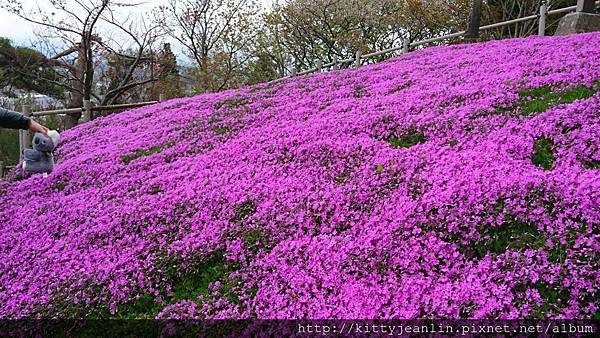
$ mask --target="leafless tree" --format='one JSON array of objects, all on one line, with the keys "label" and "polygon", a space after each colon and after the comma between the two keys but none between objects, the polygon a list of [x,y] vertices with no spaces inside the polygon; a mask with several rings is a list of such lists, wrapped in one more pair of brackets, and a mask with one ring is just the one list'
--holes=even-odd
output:
[{"label": "leafless tree", "polygon": [[[155,41],[158,34],[156,27],[149,26],[142,20],[127,16],[123,18],[116,14],[118,10],[137,5],[108,0],[54,0],[36,1],[34,4],[17,0],[0,0],[0,7],[41,28],[36,34],[40,45],[45,46],[49,55],[40,66],[58,68],[64,76],[64,81],[45,79],[63,87],[71,94],[66,106],[74,108],[83,106],[83,100],[93,100],[102,104],[113,102],[127,91],[154,80],[150,79],[141,80],[132,78],[133,73],[143,63],[145,53]],[[103,63],[99,56],[108,53],[133,60],[131,67],[118,86],[105,93],[99,93],[95,87],[95,77]],[[64,125],[69,128],[77,124],[81,114],[70,114]],[[120,39],[112,39],[108,30],[102,30],[111,26],[121,33]],[[128,55],[122,53],[125,44],[129,41],[128,49],[134,48],[136,52]]]},{"label": "leafless tree", "polygon": [[186,53],[198,66],[199,88],[200,92],[217,91],[232,85],[237,73],[251,56],[247,49],[252,46],[257,36],[257,23],[259,7],[254,0],[168,0],[166,4],[155,9],[155,19],[171,37],[178,41],[185,49]]},{"label": "leafless tree", "polygon": [[276,4],[273,11],[267,16],[267,27],[274,35],[278,35],[281,44],[294,60],[296,68],[314,68],[317,58],[329,63],[336,57],[340,59],[352,58],[357,50],[367,53],[399,46],[405,36],[413,40],[423,39],[449,32],[457,28],[457,23],[463,24],[464,19],[457,21],[454,17],[460,17],[467,13],[465,4],[466,0],[451,1],[439,0],[372,0],[367,3],[359,0],[291,0],[280,4]]},{"label": "leafless tree", "polygon": [[[153,71],[147,72],[138,71],[143,67],[152,69],[154,60],[153,61],[154,46],[161,35],[159,25],[149,22],[142,17],[136,20],[129,17],[119,20],[116,16],[113,8],[108,8],[105,14],[101,17],[103,21],[109,24],[125,35],[130,45],[126,46],[120,44],[117,49],[106,43],[101,44],[112,56],[118,59],[125,60],[128,66],[125,72],[121,74],[117,85],[103,93],[99,104],[112,104],[128,91],[137,87],[145,85],[158,80],[158,73]],[[145,76],[134,76],[141,73]],[[124,51],[130,51],[130,53],[124,53]],[[119,39],[113,39],[115,42]]]}]

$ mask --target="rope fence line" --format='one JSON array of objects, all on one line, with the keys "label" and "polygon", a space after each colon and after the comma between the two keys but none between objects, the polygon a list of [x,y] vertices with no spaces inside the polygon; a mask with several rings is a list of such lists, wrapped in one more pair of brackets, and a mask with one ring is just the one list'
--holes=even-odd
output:
[{"label": "rope fence line", "polygon": [[[337,60],[337,55],[333,55],[333,61],[323,65],[322,60],[315,60],[316,67],[299,72],[293,67],[290,75],[280,79],[287,79],[296,76],[300,76],[322,71],[322,70],[330,67],[334,70],[338,70],[342,64],[353,63],[355,68],[362,66],[362,60],[402,50],[402,54],[409,52],[410,48],[416,47],[427,44],[465,36],[466,30],[441,36],[418,41],[410,42],[409,38],[404,38],[401,46],[394,47],[379,51],[363,55],[359,50],[354,57],[341,60]],[[538,36],[544,36],[546,31],[546,20],[549,15],[559,14],[574,11],[578,9],[577,5],[562,8],[553,10],[548,10],[547,4],[543,3],[540,7],[538,13],[524,17],[483,26],[479,27],[479,32],[483,31],[537,19],[538,21]],[[600,5],[600,1],[596,1],[595,6]]]}]

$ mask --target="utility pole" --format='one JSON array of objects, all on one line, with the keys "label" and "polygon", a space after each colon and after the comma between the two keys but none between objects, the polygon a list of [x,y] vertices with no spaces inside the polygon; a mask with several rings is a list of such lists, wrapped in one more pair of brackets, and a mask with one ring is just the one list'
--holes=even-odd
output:
[{"label": "utility pole", "polygon": [[481,18],[482,0],[473,0],[471,10],[467,31],[464,38],[465,42],[470,43],[478,42],[477,41],[479,37],[479,30]]}]

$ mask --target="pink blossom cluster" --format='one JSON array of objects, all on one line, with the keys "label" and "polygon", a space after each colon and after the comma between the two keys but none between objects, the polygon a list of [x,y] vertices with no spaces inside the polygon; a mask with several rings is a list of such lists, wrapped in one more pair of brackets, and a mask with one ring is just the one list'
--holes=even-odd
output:
[{"label": "pink blossom cluster", "polygon": [[[298,77],[224,92],[174,100],[97,119],[64,132],[55,170],[47,179],[39,175],[22,178],[15,174],[0,185],[0,318],[116,316],[147,298],[148,314],[160,318],[576,318],[599,317],[600,157],[600,32],[559,37],[539,37],[430,48],[406,54],[388,61],[359,68]],[[526,115],[523,108],[538,99],[549,106]],[[571,100],[559,98],[574,89],[590,93]],[[546,87],[556,98],[525,94]],[[547,143],[545,156],[538,147],[539,139]],[[182,280],[200,281],[184,289]],[[545,168],[536,161],[544,156],[549,163]]]}]

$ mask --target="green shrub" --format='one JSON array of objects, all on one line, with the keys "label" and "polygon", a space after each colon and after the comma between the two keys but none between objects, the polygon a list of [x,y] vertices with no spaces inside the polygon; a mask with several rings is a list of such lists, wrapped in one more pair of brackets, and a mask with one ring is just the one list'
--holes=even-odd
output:
[{"label": "green shrub", "polygon": [[16,130],[12,130],[2,129],[0,132],[0,161],[4,161],[4,165],[16,165],[19,161],[20,157],[19,150],[19,132]]}]

